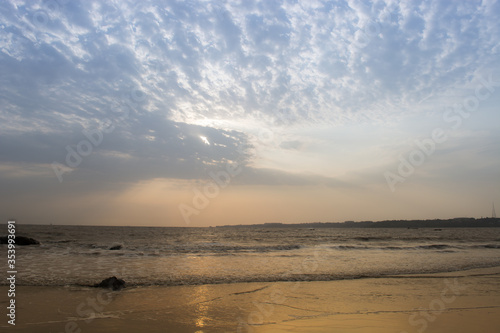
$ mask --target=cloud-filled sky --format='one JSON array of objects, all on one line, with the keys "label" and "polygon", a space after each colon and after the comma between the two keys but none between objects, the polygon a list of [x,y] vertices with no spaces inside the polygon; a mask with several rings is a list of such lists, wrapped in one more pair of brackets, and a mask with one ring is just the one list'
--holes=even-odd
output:
[{"label": "cloud-filled sky", "polygon": [[14,217],[22,223],[193,226],[249,223],[477,217],[490,216],[493,201],[500,211],[500,2],[496,1],[153,1],[99,1],[75,0],[21,1],[7,0],[0,2],[0,208],[2,220]]}]

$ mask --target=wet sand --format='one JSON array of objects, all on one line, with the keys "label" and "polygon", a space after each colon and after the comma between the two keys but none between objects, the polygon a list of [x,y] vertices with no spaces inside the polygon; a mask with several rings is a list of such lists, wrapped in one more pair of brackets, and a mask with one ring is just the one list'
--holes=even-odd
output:
[{"label": "wet sand", "polygon": [[[227,332],[391,332],[399,333],[426,332],[500,332],[500,267],[491,268],[447,273],[317,282],[238,283],[232,284],[165,287],[135,287],[116,292],[91,288],[71,287],[39,287],[17,286],[16,299],[16,328],[7,324],[7,315],[3,315],[0,330],[8,332]],[[8,287],[2,286],[0,304],[6,314]]]}]

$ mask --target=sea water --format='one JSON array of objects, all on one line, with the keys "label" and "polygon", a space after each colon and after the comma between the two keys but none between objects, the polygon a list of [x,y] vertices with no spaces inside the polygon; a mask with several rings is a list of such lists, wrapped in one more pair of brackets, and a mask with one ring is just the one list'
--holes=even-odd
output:
[{"label": "sea water", "polygon": [[[92,285],[112,275],[125,280],[128,286],[167,285],[187,285],[219,283],[291,281],[321,281],[408,274],[443,272],[485,267],[500,266],[500,228],[447,228],[440,230],[429,228],[413,229],[393,228],[389,229],[369,228],[292,228],[249,227],[185,228],[26,225],[18,224],[17,235],[36,238],[41,245],[21,246],[16,247],[17,285],[52,286]],[[1,260],[0,269],[6,271],[6,260]],[[7,245],[0,245],[6,251]]]}]

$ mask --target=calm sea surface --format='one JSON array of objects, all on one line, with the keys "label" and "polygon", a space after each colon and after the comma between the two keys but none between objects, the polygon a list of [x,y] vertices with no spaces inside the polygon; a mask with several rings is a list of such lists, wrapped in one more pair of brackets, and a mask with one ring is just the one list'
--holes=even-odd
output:
[{"label": "calm sea surface", "polygon": [[[428,229],[353,229],[319,228],[312,230],[301,228],[169,228],[135,227],[48,226],[25,225],[17,224],[17,235],[33,237],[42,243],[38,246],[16,247],[17,285],[57,286],[72,285],[91,285],[113,275],[124,279],[129,286],[140,285],[170,285],[266,281],[318,281],[390,275],[452,271],[472,268],[500,266],[500,228]],[[7,258],[0,261],[0,269],[6,272]],[[5,254],[7,245],[0,245]],[[111,250],[115,245],[121,249]]]}]

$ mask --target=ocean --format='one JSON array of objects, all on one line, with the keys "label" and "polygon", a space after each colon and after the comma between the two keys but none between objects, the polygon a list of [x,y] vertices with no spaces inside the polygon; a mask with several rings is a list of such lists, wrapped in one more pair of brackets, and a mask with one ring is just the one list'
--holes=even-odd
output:
[{"label": "ocean", "polygon": [[[317,228],[312,230],[307,228],[222,227],[214,228],[124,227],[37,225],[17,224],[16,235],[31,237],[39,241],[41,245],[21,246],[16,247],[17,286],[90,286],[112,275],[125,280],[127,286],[149,286],[192,285],[249,282],[300,281],[320,281],[455,271],[476,268],[500,266],[500,228],[447,228],[440,230],[428,228],[415,229]],[[0,261],[0,270],[7,271],[7,259]],[[6,245],[0,245],[3,249],[6,254]],[[5,279],[0,284],[8,284]]]}]

